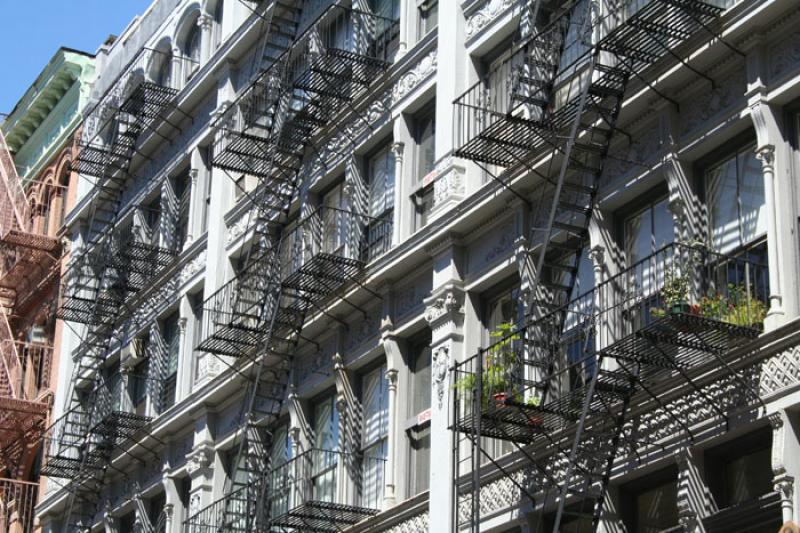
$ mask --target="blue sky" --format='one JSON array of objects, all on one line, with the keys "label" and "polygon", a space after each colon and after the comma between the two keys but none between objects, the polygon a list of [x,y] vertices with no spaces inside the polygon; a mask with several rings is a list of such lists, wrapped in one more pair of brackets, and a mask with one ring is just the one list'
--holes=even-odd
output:
[{"label": "blue sky", "polygon": [[30,86],[59,47],[64,46],[94,53],[109,34],[119,35],[135,15],[144,13],[152,0],[0,0],[0,74],[0,113],[9,113],[19,99]]}]

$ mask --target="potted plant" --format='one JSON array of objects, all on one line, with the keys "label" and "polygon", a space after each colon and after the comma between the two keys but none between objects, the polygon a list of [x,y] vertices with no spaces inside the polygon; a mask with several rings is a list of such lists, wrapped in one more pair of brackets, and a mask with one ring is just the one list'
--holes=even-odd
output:
[{"label": "potted plant", "polygon": [[673,270],[667,274],[667,277],[661,290],[661,294],[664,300],[665,306],[668,312],[673,314],[684,313],[688,313],[690,308],[688,300],[688,296],[690,280],[688,273],[681,273]]},{"label": "potted plant", "polygon": [[[496,407],[503,407],[511,400],[515,399],[510,376],[516,362],[513,342],[521,338],[515,330],[512,322],[499,324],[496,329],[490,333],[490,337],[498,340],[486,351],[485,366],[482,373],[481,385],[482,393],[481,402],[486,406],[490,405],[490,400]],[[471,373],[459,379],[452,386],[466,397],[471,396],[477,387],[477,374]]]}]

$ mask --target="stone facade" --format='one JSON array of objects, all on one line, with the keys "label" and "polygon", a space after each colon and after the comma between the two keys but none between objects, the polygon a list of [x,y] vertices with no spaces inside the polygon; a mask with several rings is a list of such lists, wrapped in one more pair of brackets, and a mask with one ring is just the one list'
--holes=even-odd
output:
[{"label": "stone facade", "polygon": [[[438,3],[438,24],[423,36],[419,1],[400,0],[396,15],[401,17],[393,62],[361,101],[337,114],[335,127],[324,130],[303,162],[303,181],[289,222],[305,217],[342,189],[348,210],[360,204],[354,184],[376,180],[375,165],[392,169],[391,187],[369,192],[370,214],[391,216],[390,247],[367,262],[363,276],[308,314],[291,366],[290,381],[273,434],[284,436],[275,453],[296,457],[320,444],[320,412],[336,421],[339,452],[366,453],[377,442],[384,465],[373,516],[351,531],[451,532],[474,516],[470,500],[455,495],[454,480],[467,480],[470,470],[454,464],[453,368],[491,343],[490,331],[529,289],[528,234],[544,211],[537,210],[537,171],[512,177],[514,193],[489,176],[490,170],[456,156],[459,119],[452,103],[503,57],[527,12],[518,1],[472,0]],[[770,293],[764,334],[734,362],[740,380],[718,368],[709,368],[701,391],[675,386],[663,410],[643,401],[637,424],[658,449],[627,447],[625,459],[615,463],[599,529],[613,533],[628,527],[632,487],[648,487],[650,473],[674,472],[674,513],[684,531],[709,531],[714,520],[727,519],[704,461],[753,433],[768,434],[770,461],[759,467],[772,484],[759,509],[769,524],[796,521],[800,503],[793,483],[798,469],[797,405],[800,401],[797,322],[800,317],[797,185],[800,67],[796,31],[800,11],[780,0],[730,2],[719,23],[725,41],[696,36],[681,49],[692,69],[669,57],[654,66],[655,89],[635,80],[624,103],[600,183],[589,233],[588,280],[597,285],[632,265],[626,230],[645,207],[666,216],[668,241],[711,240],[709,191],[703,186],[719,162],[734,158],[758,190],[758,222],[738,249],[763,250]],[[153,416],[147,448],[115,455],[101,503],[93,509],[94,531],[127,532],[128,524],[161,521],[168,532],[196,531],[184,522],[209,509],[224,495],[241,432],[244,383],[235,359],[196,350],[203,338],[202,312],[231,278],[254,240],[248,180],[208,164],[221,116],[248,82],[262,22],[245,1],[156,0],[145,15],[114,43],[99,49],[100,81],[91,97],[100,98],[140,47],[164,47],[181,55],[195,26],[200,30],[199,62],[155,133],[143,137],[126,183],[123,209],[132,211],[154,197],[168,197],[175,176],[189,176],[188,238],[172,264],[129,301],[133,312],[120,325],[106,359],[138,364],[135,343],[177,314],[180,322],[174,403]],[[531,495],[542,476],[517,448],[506,448],[495,457],[505,468],[481,470],[480,503],[483,530],[542,531],[552,510]],[[37,509],[43,531],[59,531],[70,499],[68,491],[54,484]],[[81,342],[80,330],[65,330],[59,379],[64,387],[72,374],[70,351]],[[93,200],[88,187],[67,219],[69,236],[76,247],[81,245],[81,213]],[[361,501],[343,481],[336,490],[352,503]],[[63,414],[69,398],[57,395],[54,419]],[[308,18],[326,2],[305,2]],[[376,430],[362,419],[364,413],[376,413]],[[553,458],[554,471],[567,469],[565,458]],[[694,441],[685,439],[684,428],[691,427]]]}]

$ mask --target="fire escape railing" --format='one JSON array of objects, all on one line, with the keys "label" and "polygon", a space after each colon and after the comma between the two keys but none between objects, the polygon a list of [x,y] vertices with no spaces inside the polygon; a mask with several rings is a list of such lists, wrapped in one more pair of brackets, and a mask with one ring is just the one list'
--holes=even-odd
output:
[{"label": "fire escape railing", "polygon": [[[454,366],[454,396],[459,420],[470,421],[479,384],[475,377],[481,369],[485,380],[480,383],[485,407],[515,403],[526,405],[535,410],[568,395],[577,383],[583,385],[597,369],[595,361],[599,353],[660,324],[665,327],[680,329],[679,323],[704,324],[741,336],[743,340],[751,339],[761,331],[769,295],[767,266],[745,258],[720,254],[704,248],[673,243],[664,247],[569,302],[565,308],[523,325],[514,325],[513,330],[495,338],[476,355]],[[676,352],[664,355],[660,363],[665,369],[676,363],[692,367],[711,361],[711,355],[699,353]],[[542,368],[554,349],[563,360],[578,343],[578,356],[539,372],[532,372],[531,368]],[[618,357],[622,359],[644,358],[645,354],[620,351]],[[685,298],[674,300],[672,294],[678,285],[685,287]],[[565,314],[562,333],[555,328]],[[574,380],[566,379],[572,373]]]},{"label": "fire escape railing", "polygon": [[36,483],[10,479],[0,478],[0,531],[19,533],[31,533],[34,529],[34,511],[40,486]]},{"label": "fire escape railing", "polygon": [[[555,494],[569,493],[573,498],[599,498],[595,483],[607,478],[616,448],[623,439],[628,450],[653,444],[645,441],[637,445],[635,427],[629,437],[619,435],[631,397],[636,392],[654,400],[654,409],[665,408],[650,390],[670,378],[680,377],[687,390],[701,390],[692,376],[702,369],[734,374],[727,353],[754,340],[762,330],[769,294],[767,265],[742,257],[719,254],[704,247],[670,244],[574,299],[564,307],[528,323],[513,326],[493,336],[492,343],[452,369],[453,407],[452,429],[473,439],[491,438],[513,443],[512,449],[524,455],[538,479],[522,492],[545,503]],[[455,482],[459,504],[472,506],[462,480]],[[569,456],[574,433],[588,433],[573,456]],[[481,470],[479,464],[494,459],[484,449],[473,469]],[[761,402],[757,394],[741,384],[753,403]],[[466,473],[466,464],[460,464],[461,475],[474,476]],[[563,470],[564,463],[573,465],[573,472]],[[537,443],[543,446],[536,452],[528,447]],[[691,436],[691,427],[681,425]]]},{"label": "fire escape railing", "polygon": [[[384,71],[389,64],[391,45],[397,34],[398,22],[355,9],[334,5],[328,8],[295,40],[288,33],[274,32],[267,46],[274,51],[269,66],[241,93],[215,124],[217,133],[214,144],[214,166],[234,172],[240,172],[266,179],[276,172],[275,165],[290,172],[299,168],[291,149],[306,139],[293,137],[294,129],[287,130],[280,138],[272,139],[273,120],[292,121],[316,131],[327,125],[334,113],[352,101]],[[287,76],[295,89],[288,116],[278,116],[278,98],[286,98],[276,81],[284,68],[288,69]]]},{"label": "fire escape railing", "polygon": [[30,218],[30,207],[20,179],[7,145],[4,135],[0,131],[0,185],[3,189],[0,193],[0,240],[5,239],[9,232],[16,227],[23,231],[27,231]]},{"label": "fire escape railing", "polygon": [[[269,515],[269,528],[312,532],[319,531],[339,531],[379,512],[382,500],[386,459],[379,457],[366,456],[362,454],[329,450],[311,449],[263,473],[269,480],[270,491],[264,496]],[[221,498],[188,518],[184,523],[184,533],[209,533],[213,531],[247,532],[245,516],[251,516],[256,510],[246,485],[233,493],[227,498]],[[228,507],[227,520],[224,524],[226,503]],[[235,501],[235,508],[232,513],[230,501]]]},{"label": "fire escape railing", "polygon": [[271,492],[266,496],[272,526],[308,531],[339,531],[379,512],[382,499],[386,459],[355,453],[316,449],[311,449],[293,458],[269,472]]}]

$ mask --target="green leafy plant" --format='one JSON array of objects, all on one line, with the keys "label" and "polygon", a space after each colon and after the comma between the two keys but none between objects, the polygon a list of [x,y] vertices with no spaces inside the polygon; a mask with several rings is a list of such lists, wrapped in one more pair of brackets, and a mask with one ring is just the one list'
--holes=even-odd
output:
[{"label": "green leafy plant", "polygon": [[[521,338],[512,322],[505,322],[498,325],[490,334],[490,338],[497,340],[486,350],[485,366],[481,374],[482,403],[487,404],[496,399],[488,395],[502,396],[515,401],[521,401],[520,392],[512,390],[511,374],[516,364],[516,353],[513,343]],[[465,398],[471,397],[477,387],[477,373],[470,373],[457,380],[453,386]],[[530,398],[525,402],[531,405],[538,405],[538,398]],[[537,404],[529,403],[533,401]]]}]

